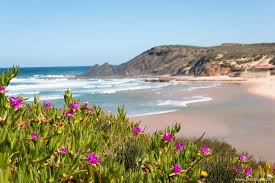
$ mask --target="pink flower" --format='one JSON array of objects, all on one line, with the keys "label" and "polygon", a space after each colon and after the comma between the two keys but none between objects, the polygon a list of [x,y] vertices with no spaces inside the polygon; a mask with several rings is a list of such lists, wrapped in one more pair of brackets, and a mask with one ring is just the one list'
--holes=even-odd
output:
[{"label": "pink flower", "polygon": [[173,141],[174,135],[170,133],[167,133],[162,135],[162,139],[166,142],[170,142],[172,139]]},{"label": "pink flower", "polygon": [[38,133],[34,132],[31,134],[31,139],[35,141],[39,139],[40,135]]},{"label": "pink flower", "polygon": [[71,109],[70,111],[65,112],[65,116],[69,118],[73,118],[74,117],[74,113]]},{"label": "pink flower", "polygon": [[45,103],[44,106],[45,109],[50,109],[54,106],[52,104],[48,102],[49,103]]},{"label": "pink flower", "polygon": [[18,109],[22,107],[23,103],[22,105],[22,99],[19,97],[10,97],[9,99],[11,104],[14,109]]},{"label": "pink flower", "polygon": [[91,108],[89,108],[85,111],[89,114],[94,114],[94,110]]},{"label": "pink flower", "polygon": [[235,174],[237,174],[239,170],[239,169],[237,166],[233,166],[232,168],[232,172]]},{"label": "pink flower", "polygon": [[92,153],[88,154],[88,163],[92,165],[96,165],[100,163],[100,159],[99,158],[96,154]]},{"label": "pink flower", "polygon": [[88,102],[84,102],[83,104],[85,108],[88,108],[89,104]]},{"label": "pink flower", "polygon": [[249,167],[248,167],[244,169],[244,171],[246,175],[246,176],[250,176],[252,172],[252,169]]},{"label": "pink flower", "polygon": [[59,151],[61,151],[59,152],[63,154],[67,153],[68,150],[67,147],[63,146],[61,147],[60,147]]},{"label": "pink flower", "polygon": [[180,174],[182,171],[182,169],[180,165],[178,164],[177,164],[173,165],[173,167],[172,172],[176,174]]},{"label": "pink flower", "polygon": [[204,153],[202,154],[207,155],[209,152],[209,147],[207,146],[202,146],[200,149],[201,153]]},{"label": "pink flower", "polygon": [[240,154],[239,160],[242,161],[246,161],[247,160],[247,156],[243,154],[241,156]]},{"label": "pink flower", "polygon": [[177,151],[182,151],[185,145],[180,143],[175,145],[177,146],[176,147]]},{"label": "pink flower", "polygon": [[133,133],[137,135],[141,134],[142,130],[140,129],[142,128],[136,127],[133,129]]},{"label": "pink flower", "polygon": [[80,104],[78,103],[70,103],[69,105],[70,109],[74,111],[80,108]]},{"label": "pink flower", "polygon": [[6,92],[6,86],[1,86],[0,84],[0,94],[2,94]]}]

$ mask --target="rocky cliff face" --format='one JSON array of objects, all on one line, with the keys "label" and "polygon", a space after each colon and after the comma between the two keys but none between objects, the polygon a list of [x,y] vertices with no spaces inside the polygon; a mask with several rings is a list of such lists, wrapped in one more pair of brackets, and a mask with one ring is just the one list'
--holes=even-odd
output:
[{"label": "rocky cliff face", "polygon": [[198,47],[190,46],[172,45],[155,47],[139,55],[127,62],[116,66],[105,63],[106,64],[92,66],[89,70],[81,75],[81,77],[110,77],[129,76],[152,75],[188,75],[203,76],[226,75],[232,72],[240,71],[250,69],[254,66],[261,63],[268,64],[269,62],[274,63],[275,53],[275,43],[269,43],[267,44],[252,44],[248,45],[240,44],[225,44],[213,47]]}]

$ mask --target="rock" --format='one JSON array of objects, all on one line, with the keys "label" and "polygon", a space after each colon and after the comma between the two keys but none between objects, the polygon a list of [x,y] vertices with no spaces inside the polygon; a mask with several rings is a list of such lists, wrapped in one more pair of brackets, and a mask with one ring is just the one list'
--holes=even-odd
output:
[{"label": "rock", "polygon": [[85,77],[85,76],[102,77],[113,76],[117,75],[118,76],[122,74],[120,72],[119,74],[118,67],[111,65],[107,63],[106,63],[102,65],[98,65],[98,64],[93,66],[86,72],[81,75],[79,75]]},{"label": "rock", "polygon": [[230,68],[224,65],[220,64],[210,63],[205,64],[202,68],[202,73],[199,75],[206,76],[217,76],[228,75],[230,72]]},{"label": "rock", "polygon": [[189,71],[189,74],[196,76],[199,76],[203,74],[201,73],[203,73],[205,69],[205,65],[210,62],[208,59],[204,58],[201,58],[196,62],[195,63],[191,68]]}]

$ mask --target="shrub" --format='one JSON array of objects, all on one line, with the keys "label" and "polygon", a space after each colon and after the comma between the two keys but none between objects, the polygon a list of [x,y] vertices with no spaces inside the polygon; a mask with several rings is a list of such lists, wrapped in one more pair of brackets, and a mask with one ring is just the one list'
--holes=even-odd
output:
[{"label": "shrub", "polygon": [[200,146],[205,145],[209,146],[212,151],[212,153],[218,156],[230,157],[231,156],[238,156],[236,149],[229,144],[223,141],[218,140],[213,138],[204,138],[198,139],[192,138],[194,139],[188,139],[180,138],[176,140],[180,143],[185,143],[189,141],[191,141],[197,145]]},{"label": "shrub", "polygon": [[275,57],[271,59],[269,63],[275,65]]},{"label": "shrub", "polygon": [[229,157],[214,156],[206,162],[205,163],[205,169],[209,172],[207,177],[206,178],[206,182],[211,183],[231,183],[236,182],[236,178],[238,177],[238,174],[234,172],[233,168],[231,167],[234,167],[233,160],[228,158]]},{"label": "shrub", "polygon": [[125,169],[127,170],[131,169],[138,168],[138,160],[142,158],[142,157],[145,152],[146,143],[137,138],[131,138],[127,140],[124,147],[118,147],[117,160],[122,163],[124,163]]}]

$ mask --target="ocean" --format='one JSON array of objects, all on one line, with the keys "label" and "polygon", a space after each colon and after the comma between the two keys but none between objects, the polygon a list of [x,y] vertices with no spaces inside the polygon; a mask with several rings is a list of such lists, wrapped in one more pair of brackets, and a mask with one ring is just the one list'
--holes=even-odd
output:
[{"label": "ocean", "polygon": [[[25,103],[32,103],[34,96],[38,96],[42,102],[51,102],[57,107],[61,107],[64,105],[63,94],[65,90],[70,89],[74,97],[78,99],[82,102],[88,102],[92,105],[99,105],[107,111],[116,112],[119,106],[124,106],[129,116],[134,116],[163,113],[182,110],[190,104],[193,103],[210,101],[212,99],[206,95],[192,95],[192,91],[195,90],[205,88],[215,87],[219,85],[218,83],[202,83],[196,82],[192,83],[188,82],[153,83],[145,82],[143,78],[131,78],[109,79],[74,79],[75,76],[82,73],[90,67],[37,67],[35,68],[21,68],[17,77],[12,80],[8,89],[8,96],[21,96],[28,98]],[[189,95],[186,95],[186,91],[188,91]],[[1,72],[6,69],[0,69]]]}]

